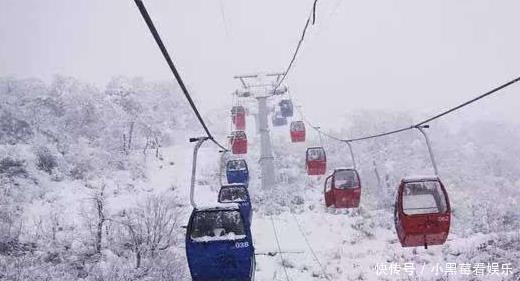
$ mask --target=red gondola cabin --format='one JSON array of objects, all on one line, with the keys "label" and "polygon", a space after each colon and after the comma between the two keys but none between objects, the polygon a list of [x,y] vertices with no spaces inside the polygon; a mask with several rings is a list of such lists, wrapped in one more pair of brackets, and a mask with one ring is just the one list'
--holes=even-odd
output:
[{"label": "red gondola cabin", "polygon": [[343,168],[339,169],[335,169],[333,173],[325,179],[324,191],[325,203],[327,207],[342,208],[355,208],[359,207],[361,192],[361,185],[359,175],[355,169]]},{"label": "red gondola cabin", "polygon": [[293,143],[296,142],[304,142],[305,140],[306,134],[305,125],[303,121],[292,121],[290,125],[290,130],[291,140]]},{"label": "red gondola cabin", "polygon": [[243,131],[233,131],[230,138],[231,148],[233,154],[246,154],[247,152],[247,137],[245,132]]},{"label": "red gondola cabin", "polygon": [[326,155],[325,150],[321,147],[311,147],[307,149],[306,154],[306,166],[307,174],[310,175],[324,175],[326,171]]},{"label": "red gondola cabin", "polygon": [[396,199],[394,218],[396,230],[402,247],[412,247],[434,245],[440,245],[445,243],[450,229],[451,211],[448,195],[443,184],[437,176],[432,177],[410,178],[406,178],[401,181]]},{"label": "red gondola cabin", "polygon": [[236,129],[239,130],[245,130],[245,110],[243,106],[233,106],[231,111],[232,117],[232,121],[235,126]]}]

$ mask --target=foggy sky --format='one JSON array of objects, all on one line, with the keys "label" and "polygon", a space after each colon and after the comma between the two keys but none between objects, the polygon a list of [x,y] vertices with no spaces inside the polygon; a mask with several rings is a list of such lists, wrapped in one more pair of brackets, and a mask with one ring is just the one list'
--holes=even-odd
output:
[{"label": "foggy sky", "polygon": [[[367,109],[408,110],[415,112],[431,113],[459,103],[520,75],[520,40],[518,35],[520,0],[357,0],[319,0],[316,25],[312,26],[293,70],[288,76],[287,84],[310,119],[324,127],[333,126],[338,118],[349,112]],[[0,0],[0,76],[35,77],[48,81],[56,74],[70,75],[103,88],[113,75],[141,76],[148,80],[172,81],[172,76],[136,7],[133,0]],[[313,0],[149,0],[145,3],[186,83],[195,96],[203,112],[230,103],[230,93],[241,85],[231,77],[236,74],[284,70],[296,45]],[[476,115],[519,119],[520,89],[519,85],[446,119]]]}]

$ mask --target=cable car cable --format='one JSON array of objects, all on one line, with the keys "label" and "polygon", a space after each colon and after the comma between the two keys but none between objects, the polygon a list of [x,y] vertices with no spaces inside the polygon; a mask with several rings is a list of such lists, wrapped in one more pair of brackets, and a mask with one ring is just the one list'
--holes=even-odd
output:
[{"label": "cable car cable", "polygon": [[315,24],[316,16],[316,10],[317,0],[315,0],[313,4],[312,15],[312,22],[313,26]]},{"label": "cable car cable", "polygon": [[314,25],[316,17],[316,9],[317,1],[319,0],[314,0],[311,12],[309,16],[307,17],[301,36],[299,40],[296,48],[293,54],[289,64],[281,79],[279,79],[273,91],[275,91],[278,89],[285,79],[290,70],[291,70],[297,56],[298,52],[299,52],[306,35],[308,28],[312,17],[312,24]]},{"label": "cable car cable", "polygon": [[204,121],[188,91],[170,56],[150,16],[142,0],[134,0],[134,1],[154,38],[164,57],[175,78],[183,92],[190,105],[196,116],[200,124],[201,124],[209,139],[219,147],[224,150],[228,150],[217,141],[214,138]]},{"label": "cable car cable", "polygon": [[[317,131],[320,134],[322,134],[334,140],[338,141],[343,142],[343,139],[339,138],[329,134],[322,131],[321,131],[319,126],[315,126],[306,118],[301,109],[301,106],[296,105],[296,108],[299,113],[302,120],[313,129]],[[294,102],[294,99],[288,90],[288,94],[292,101]]]},{"label": "cable car cable", "polygon": [[407,127],[392,131],[364,137],[342,140],[347,142],[351,142],[369,139],[388,135],[393,134],[423,126],[432,121],[442,117],[458,110],[479,100],[486,97],[498,92],[501,90],[506,88],[520,81],[520,77],[518,77],[497,87],[481,95],[454,107],[440,113],[432,117],[426,119],[409,127]]},{"label": "cable car cable", "polygon": [[342,142],[355,142],[375,138],[381,137],[394,134],[413,129],[420,127],[427,128],[427,123],[445,116],[477,101],[493,94],[497,93],[502,90],[516,83],[520,82],[520,77],[518,77],[501,85],[485,93],[463,103],[440,113],[410,126],[394,130],[367,136],[347,139],[343,139],[323,132],[320,128],[312,125],[304,116],[298,105],[297,108],[303,120],[310,125],[313,129],[334,140]]},{"label": "cable car cable", "polygon": [[520,77],[518,77],[514,79],[495,88],[475,98],[470,100],[450,109],[436,115],[421,122],[416,124],[414,127],[417,127],[444,116],[448,114],[466,106],[483,98],[493,94],[507,87],[520,81]]},{"label": "cable car cable", "polygon": [[370,139],[372,138],[376,138],[393,134],[401,132],[415,128],[415,126],[411,126],[409,127],[403,128],[396,130],[391,131],[369,136],[364,137],[356,138],[346,140],[342,140],[340,141],[347,142],[352,142]]},{"label": "cable car cable", "polygon": [[272,216],[270,216],[271,221],[276,242],[280,256],[282,261],[282,265],[285,273],[286,280],[288,281],[290,280],[289,277],[285,264],[285,259],[284,259],[280,244],[275,225],[274,220]]},{"label": "cable car cable", "polygon": [[302,235],[314,259],[319,266],[325,278],[330,281],[331,280],[327,274],[327,273],[324,266],[323,265],[320,261],[310,243],[306,235],[305,234],[301,225],[297,219],[297,218],[292,212],[291,214],[298,227],[299,231]]},{"label": "cable car cable", "polygon": [[224,6],[222,0],[219,0],[220,11],[222,19],[222,21],[224,28],[226,36],[227,37],[229,37],[229,33],[227,23],[226,17],[224,9]]}]

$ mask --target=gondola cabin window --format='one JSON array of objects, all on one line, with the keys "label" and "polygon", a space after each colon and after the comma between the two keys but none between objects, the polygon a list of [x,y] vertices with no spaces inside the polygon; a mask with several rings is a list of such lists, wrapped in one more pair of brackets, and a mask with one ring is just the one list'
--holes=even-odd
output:
[{"label": "gondola cabin window", "polygon": [[237,139],[246,139],[246,135],[244,131],[236,131],[233,133],[233,137]]},{"label": "gondola cabin window", "polygon": [[292,122],[291,125],[291,130],[294,131],[303,131],[305,130],[305,126],[303,122],[299,121],[301,122]]},{"label": "gondola cabin window", "polygon": [[355,171],[353,170],[340,170],[342,171],[337,171],[334,176],[334,182],[335,188],[340,189],[344,189],[355,188],[359,187],[359,180],[357,175]]},{"label": "gondola cabin window", "polygon": [[421,182],[415,182],[405,183],[403,194],[403,212],[407,215],[429,214],[442,213],[447,212],[447,202],[440,185],[438,181],[425,181]]},{"label": "gondola cabin window", "polygon": [[193,226],[191,230],[190,236],[192,240],[201,242],[223,240],[232,240],[241,239],[246,237],[244,226],[244,223],[238,210],[228,210],[224,211],[217,211],[197,212],[193,219]]},{"label": "gondola cabin window", "polygon": [[219,195],[219,202],[224,203],[230,203],[235,202],[233,203],[245,202],[249,200],[247,189],[243,186],[238,186],[234,187],[230,186],[229,187],[223,188],[222,189]]},{"label": "gondola cabin window", "polygon": [[228,170],[233,171],[245,170],[247,168],[246,165],[245,161],[241,161],[237,160],[238,161],[230,161],[230,163],[228,165]]},{"label": "gondola cabin window", "polygon": [[312,149],[310,150],[309,151],[309,160],[319,160],[324,159],[323,150],[319,149]]}]

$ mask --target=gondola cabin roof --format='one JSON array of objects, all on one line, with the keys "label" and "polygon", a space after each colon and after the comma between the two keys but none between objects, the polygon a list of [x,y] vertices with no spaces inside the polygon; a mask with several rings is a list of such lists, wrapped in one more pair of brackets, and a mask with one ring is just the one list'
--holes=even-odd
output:
[{"label": "gondola cabin roof", "polygon": [[222,187],[246,187],[246,185],[241,183],[232,183],[228,184],[222,185]]},{"label": "gondola cabin roof", "polygon": [[329,176],[332,176],[335,172],[348,171],[353,171],[357,172],[357,170],[355,168],[351,167],[340,167],[336,168],[329,173]]},{"label": "gondola cabin roof", "polygon": [[223,185],[220,190],[219,193],[218,198],[218,202],[223,203],[239,203],[250,202],[250,199],[248,190],[246,185],[242,184],[229,184],[227,185]]},{"label": "gondola cabin roof", "polygon": [[245,108],[242,106],[233,106],[231,110],[233,113],[242,112],[240,113],[245,112]]},{"label": "gondola cabin roof", "polygon": [[337,167],[339,168],[335,168],[334,171],[338,171],[351,170],[356,170],[355,168],[351,167]]},{"label": "gondola cabin roof", "polygon": [[305,125],[303,121],[292,121],[291,123],[291,127],[292,129],[305,130]]},{"label": "gondola cabin roof", "polygon": [[311,150],[316,149],[324,150],[325,149],[321,146],[315,146],[311,147],[308,147],[307,150]]},{"label": "gondola cabin roof", "polygon": [[435,175],[429,175],[423,176],[418,175],[414,176],[410,176],[402,178],[402,182],[408,183],[409,182],[429,181],[440,181],[439,177]]},{"label": "gondola cabin roof", "polygon": [[237,203],[213,203],[209,205],[200,205],[193,211],[222,211],[220,210],[229,211],[235,210],[239,211],[239,204]]}]

